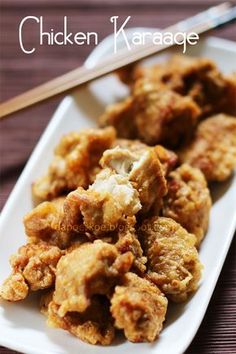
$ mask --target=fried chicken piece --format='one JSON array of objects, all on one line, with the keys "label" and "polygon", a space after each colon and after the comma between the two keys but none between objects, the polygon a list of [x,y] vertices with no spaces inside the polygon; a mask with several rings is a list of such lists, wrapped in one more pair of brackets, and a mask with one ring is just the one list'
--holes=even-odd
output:
[{"label": "fried chicken piece", "polygon": [[0,288],[0,298],[4,299],[5,300],[14,302],[22,300],[26,298],[29,292],[29,289],[28,285],[25,280],[24,276],[20,273],[16,272],[18,273],[13,273],[7,278],[6,279]]},{"label": "fried chicken piece", "polygon": [[201,276],[201,272],[202,266],[199,260],[198,253],[194,246],[196,243],[196,239],[195,235],[189,233],[179,224],[170,218],[160,217],[154,217],[144,221],[139,230],[143,246],[144,252],[148,259],[148,278],[152,280],[161,290],[167,297],[176,302],[186,301],[190,294],[197,289],[199,280]]},{"label": "fried chicken piece", "polygon": [[208,181],[224,181],[232,174],[233,170],[236,166],[236,121],[235,117],[219,114],[220,115],[213,116],[200,123],[196,131],[193,141],[188,145],[179,151],[180,161],[188,163],[193,166],[199,168],[203,173]]},{"label": "fried chicken piece", "polygon": [[12,273],[4,282],[0,290],[0,296],[4,299],[10,301],[16,301],[23,300],[28,295],[29,291],[36,291],[40,289],[45,289],[54,285],[55,277],[56,265],[63,253],[58,247],[51,246],[43,242],[36,244],[27,244],[19,248],[18,253],[10,258],[10,262],[12,267]]},{"label": "fried chicken piece", "polygon": [[51,245],[55,245],[62,249],[68,247],[72,238],[73,234],[72,230],[67,230],[64,228],[62,223],[64,215],[63,206],[66,198],[58,198],[49,202],[44,202],[40,204],[31,211],[25,215],[24,220],[25,231],[28,237],[30,242],[35,243],[42,241],[44,241]]},{"label": "fried chicken piece", "polygon": [[[105,225],[110,219],[110,225],[116,224],[115,218],[118,221],[123,216],[132,216],[136,214],[141,208],[140,199],[139,201],[138,193],[129,181],[127,177],[117,174],[110,170],[111,169],[106,168],[101,171],[97,176],[95,182],[89,187],[88,191],[95,195],[97,194],[100,197],[97,199],[103,200],[103,220]],[[85,204],[81,209],[83,215],[85,218],[85,214],[83,212]],[[98,216],[98,220],[100,219],[99,215],[93,215],[93,217]]]},{"label": "fried chicken piece", "polygon": [[133,92],[134,101],[135,121],[138,132],[138,137],[147,144],[154,145],[160,143],[170,147],[175,147],[187,140],[191,137],[199,116],[200,112],[199,108],[193,100],[189,97],[182,97],[179,94],[167,89],[160,90],[159,86],[147,79],[140,79],[135,84]]},{"label": "fried chicken piece", "polygon": [[70,193],[69,193],[66,198],[64,204],[64,213],[62,221],[62,227],[66,230],[72,230],[72,235],[74,231],[76,236],[80,235],[80,236],[86,233],[86,229],[84,225],[83,224],[82,215],[78,204],[78,200],[77,200],[75,191]]},{"label": "fried chicken piece", "polygon": [[75,191],[70,193],[69,198],[73,198],[75,205],[77,200],[77,205],[80,210],[83,217],[83,222],[85,227],[96,235],[115,230],[120,220],[125,217],[135,215],[141,208],[140,199],[139,201],[138,193],[129,181],[127,177],[115,173],[109,169],[104,169],[97,175],[93,184],[86,190],[79,188]]},{"label": "fried chicken piece", "polygon": [[[177,162],[178,158],[175,152],[171,150],[167,149],[161,145],[156,145],[155,147],[154,145],[154,150],[158,157],[162,166],[163,171],[165,177],[174,168]],[[139,140],[120,139],[116,139],[114,143],[114,147],[120,146],[118,147],[128,149],[132,152],[142,154],[148,147],[149,146],[143,143]]]},{"label": "fried chicken piece", "polygon": [[83,313],[75,312],[68,312],[65,316],[61,317],[59,314],[59,306],[53,301],[49,302],[48,313],[48,319],[47,324],[51,327],[61,328],[68,331],[72,334],[79,338],[83,341],[91,344],[95,344],[108,345],[112,342],[115,333],[113,324],[113,320],[110,313],[109,308],[109,301],[105,297],[99,296],[95,296],[91,299],[91,303],[87,309]]},{"label": "fried chicken piece", "polygon": [[115,239],[115,243],[114,243],[118,250],[121,254],[125,253],[129,251],[133,253],[134,259],[133,265],[131,270],[139,274],[143,274],[146,270],[146,266],[147,258],[143,255],[143,251],[140,243],[135,229],[136,219],[135,217],[129,217],[126,219],[121,221],[119,224],[118,230],[115,231],[115,235],[113,235],[113,239]]},{"label": "fried chicken piece", "polygon": [[158,156],[153,148],[147,147],[139,150],[133,151],[123,148],[118,147],[105,151],[100,162],[103,169],[107,167],[114,171],[118,174],[128,178],[138,192],[140,201],[142,205],[142,213],[148,212],[155,202],[159,200],[167,193],[166,182],[160,161],[159,162]]},{"label": "fried chicken piece", "polygon": [[203,116],[219,112],[227,112],[233,114],[235,113],[236,105],[236,81],[223,76],[213,61],[206,58],[196,58],[180,55],[175,55],[167,61],[163,63],[159,63],[150,67],[145,67],[137,66],[133,68],[133,73],[129,76],[132,83],[141,78],[144,78],[152,81],[159,85],[160,89],[167,88],[172,90],[182,95],[191,97],[201,108]]},{"label": "fried chicken piece", "polygon": [[29,242],[36,243],[42,241],[44,241],[51,245],[55,245],[61,249],[67,249],[72,246],[74,242],[84,242],[86,230],[82,222],[82,216],[76,198],[75,201],[70,193],[67,197],[56,198],[50,202],[43,202],[36,207],[24,217],[24,221],[25,231],[29,238]]},{"label": "fried chicken piece", "polygon": [[176,153],[170,150],[165,148],[161,145],[156,145],[154,148],[155,152],[157,155],[161,163],[164,174],[166,176],[173,170],[178,160]]},{"label": "fried chicken piece", "polygon": [[93,243],[83,244],[78,248],[67,254],[61,258],[57,266],[54,299],[55,303],[59,306],[58,313],[61,318],[69,312],[82,312],[86,310],[91,303],[91,299],[93,295],[109,294],[113,286],[116,285],[122,275],[130,269],[133,263],[134,258],[131,252],[127,252],[121,255],[118,252],[117,248],[113,245],[104,242],[100,240],[97,240]]},{"label": "fried chicken piece", "polygon": [[[195,127],[201,112],[197,104],[189,97],[184,97],[164,87],[160,90],[159,85],[152,81],[147,79],[140,79],[135,84],[132,95],[129,99],[129,106],[131,105],[129,117],[129,123],[136,127],[131,131],[135,133],[130,136],[129,131],[126,127],[127,121],[120,123],[124,118],[124,112],[127,108],[125,102],[112,105],[106,113],[106,119],[101,116],[102,125],[113,125],[117,130],[118,137],[125,138],[137,138],[150,145],[154,145],[160,143],[171,147],[175,147],[182,143],[190,138]],[[116,125],[114,125],[113,115],[116,114]],[[110,115],[113,118],[109,119]]]},{"label": "fried chicken piece", "polygon": [[115,326],[120,329],[124,330],[125,335],[130,342],[152,342],[158,337],[164,323],[167,307],[167,300],[158,288],[148,280],[139,277],[133,273],[126,273],[124,281],[121,286],[117,286],[111,300],[111,309],[112,315],[115,320]]},{"label": "fried chicken piece", "polygon": [[117,134],[121,137],[130,139],[134,139],[137,135],[135,123],[133,117],[133,102],[132,97],[129,97],[123,101],[107,106],[105,111],[99,119],[99,124],[101,127],[112,126],[116,129]]},{"label": "fried chicken piece", "polygon": [[175,170],[170,173],[168,177],[168,193],[164,200],[164,204],[162,212],[163,216],[171,218],[180,224],[189,232],[195,234],[197,240],[196,247],[199,246],[206,232],[208,227],[211,204],[211,199],[209,190],[204,176],[199,169],[191,167],[187,164],[183,164]]},{"label": "fried chicken piece", "polygon": [[37,204],[42,201],[49,200],[73,190],[80,186],[87,188],[90,183],[94,180],[94,177],[99,170],[99,166],[98,163],[103,152],[107,149],[111,147],[115,139],[115,131],[112,127],[104,129],[89,129],[79,132],[73,132],[68,134],[63,137],[55,149],[54,154],[54,158],[50,165],[47,174],[35,182],[32,187],[33,198]]}]

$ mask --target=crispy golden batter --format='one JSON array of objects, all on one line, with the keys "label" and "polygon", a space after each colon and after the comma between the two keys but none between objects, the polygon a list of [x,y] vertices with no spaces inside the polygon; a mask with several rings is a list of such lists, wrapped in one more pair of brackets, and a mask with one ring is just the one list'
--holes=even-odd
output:
[{"label": "crispy golden batter", "polygon": [[166,182],[163,170],[157,154],[153,148],[146,147],[135,152],[124,148],[116,147],[116,148],[105,151],[100,162],[103,168],[107,167],[114,171],[118,174],[128,178],[138,192],[140,201],[142,205],[141,213],[145,213],[150,210],[154,203],[159,201],[167,193]]},{"label": "crispy golden batter", "polygon": [[190,138],[197,122],[200,111],[198,107],[190,97],[183,97],[172,91],[166,89],[160,90],[158,85],[147,79],[141,79],[136,82],[133,92],[134,100],[135,121],[138,132],[138,138],[150,145],[161,143],[165,145],[173,147],[177,146]]},{"label": "crispy golden batter", "polygon": [[[155,145],[153,149],[157,155],[160,161],[165,176],[174,168],[177,162],[178,158],[175,152],[172,151],[167,149],[161,145]],[[116,139],[114,143],[114,147],[120,146],[118,147],[122,148],[127,149],[134,153],[141,154],[148,148],[148,147],[149,146],[143,143],[139,140],[120,139]]]},{"label": "crispy golden batter", "polygon": [[118,135],[123,138],[127,138],[132,139],[136,137],[137,135],[135,124],[133,117],[133,101],[132,97],[129,97],[123,101],[107,106],[105,111],[99,119],[99,123],[101,127],[112,126],[115,128]]},{"label": "crispy golden batter", "polygon": [[210,193],[204,176],[199,169],[191,167],[187,164],[183,164],[178,168],[170,173],[168,177],[168,194],[164,199],[163,216],[171,218],[180,224],[189,232],[194,234],[197,238],[196,246],[198,247],[207,230],[208,226],[211,203]]},{"label": "crispy golden batter", "polygon": [[134,259],[133,265],[131,270],[138,273],[143,274],[146,270],[146,266],[147,258],[143,255],[143,251],[140,243],[135,229],[136,219],[135,217],[129,217],[126,219],[121,221],[119,224],[118,230],[115,231],[115,235],[112,235],[115,241],[115,245],[121,254],[125,253],[129,251],[133,253]]},{"label": "crispy golden batter", "polygon": [[229,177],[236,166],[236,121],[235,117],[220,114],[215,116],[211,117],[200,123],[196,131],[193,141],[179,152],[180,160],[200,169],[203,173],[208,181],[223,181]]},{"label": "crispy golden batter", "polygon": [[143,279],[132,273],[126,273],[122,286],[117,286],[111,300],[111,311],[114,318],[116,327],[124,330],[125,335],[130,342],[143,342],[145,341],[152,342],[158,337],[163,325],[167,308],[167,300],[156,286],[147,280]]},{"label": "crispy golden batter", "polygon": [[83,219],[84,226],[95,234],[98,235],[115,229],[122,218],[135,215],[141,208],[140,199],[139,201],[138,193],[127,177],[115,173],[109,169],[104,169],[97,175],[93,184],[86,190],[79,188],[75,191],[70,193],[69,198],[73,198],[74,201],[80,209]]},{"label": "crispy golden batter", "polygon": [[37,243],[37,242],[44,241],[51,245],[57,246],[63,249],[69,245],[73,234],[70,230],[64,230],[62,223],[64,215],[63,206],[66,198],[58,198],[50,202],[44,202],[40,204],[36,207],[30,212],[25,215],[24,220],[25,231],[28,237],[30,242]]},{"label": "crispy golden batter", "polygon": [[[108,111],[105,114],[106,120],[103,115],[100,119],[103,125],[113,125],[117,130],[118,137],[125,138],[138,138],[142,141],[150,145],[154,145],[160,143],[173,147],[177,146],[190,138],[197,121],[200,114],[200,110],[196,103],[189,97],[184,97],[166,88],[160,89],[159,85],[152,81],[147,79],[140,79],[135,84],[132,95],[128,102],[129,106],[129,115],[128,120],[129,124],[135,127],[127,130],[125,122],[120,123],[124,118],[124,111],[127,112],[127,101],[110,106]],[[116,125],[114,125],[114,113],[116,116]],[[112,118],[108,119],[110,115]]]},{"label": "crispy golden batter", "polygon": [[175,55],[167,61],[163,63],[159,63],[150,67],[143,67],[139,66],[133,67],[133,72],[129,75],[131,84],[142,77],[153,81],[161,88],[166,87],[182,95],[191,97],[201,108],[202,112],[202,115],[206,116],[213,113],[222,112],[226,112],[234,114],[236,110],[236,82],[232,75],[231,78],[224,77],[220,72],[215,64],[212,60],[204,58],[196,58],[180,55]]},{"label": "crispy golden batter", "polygon": [[48,319],[47,324],[51,327],[61,328],[68,331],[85,342],[93,344],[109,345],[112,341],[114,337],[114,330],[113,321],[109,309],[109,304],[108,300],[104,297],[100,296],[95,296],[91,299],[91,303],[87,309],[83,313],[75,312],[71,312],[62,317],[59,314],[59,306],[53,301],[49,302],[48,313]]},{"label": "crispy golden batter", "polygon": [[24,299],[28,294],[29,290],[34,291],[51,287],[55,281],[55,277],[56,265],[63,253],[58,247],[48,245],[47,243],[42,242],[37,244],[27,244],[19,248],[18,253],[12,256],[10,260],[12,268],[12,273],[4,282],[0,290],[0,294],[3,299],[10,301],[18,301]]},{"label": "crispy golden batter", "polygon": [[160,217],[153,217],[143,222],[140,229],[144,251],[148,259],[148,277],[172,300],[176,302],[181,302],[186,300],[191,293],[197,289],[202,267],[198,257],[198,253],[195,247],[196,239],[195,235],[189,233],[179,224],[170,218]]},{"label": "crispy golden batter", "polygon": [[161,163],[164,174],[166,176],[172,171],[175,166],[177,162],[178,158],[175,152],[171,151],[172,150],[167,149],[160,145],[156,145],[154,148],[155,152],[157,155]]},{"label": "crispy golden batter", "polygon": [[42,177],[33,184],[32,191],[34,200],[37,204],[42,201],[50,200],[67,192],[75,189],[80,186],[85,187],[86,188],[93,180],[96,173],[99,169],[98,163],[103,152],[107,149],[111,147],[115,139],[115,131],[113,128],[105,129],[88,129],[78,133],[74,132],[65,135],[55,149],[54,158],[48,170],[47,175]]},{"label": "crispy golden batter", "polygon": [[24,277],[21,273],[17,272],[16,273],[12,273],[4,282],[0,288],[0,298],[5,299],[3,300],[11,301],[13,302],[22,300],[26,298],[29,292],[29,288],[27,283],[26,282]]},{"label": "crispy golden batter", "polygon": [[[72,235],[76,236],[76,239],[78,239],[78,234],[80,237],[84,237],[84,236],[88,230],[87,229],[83,223],[83,218],[81,213],[79,200],[77,196],[80,189],[79,187],[77,192],[77,190],[76,190],[68,194],[66,198],[65,199],[63,206],[63,216],[61,224],[62,228],[62,229],[67,230],[67,232],[71,230],[72,234]],[[81,188],[82,194],[85,190]]]},{"label": "crispy golden batter", "polygon": [[86,310],[90,304],[92,296],[98,294],[108,294],[113,286],[116,285],[122,275],[130,269],[133,263],[134,258],[131,252],[128,252],[121,255],[118,252],[117,248],[113,245],[98,240],[93,243],[84,244],[61,258],[58,264],[56,274],[56,281],[54,299],[55,303],[60,306],[58,310],[59,317],[65,316],[67,312],[82,312]]}]

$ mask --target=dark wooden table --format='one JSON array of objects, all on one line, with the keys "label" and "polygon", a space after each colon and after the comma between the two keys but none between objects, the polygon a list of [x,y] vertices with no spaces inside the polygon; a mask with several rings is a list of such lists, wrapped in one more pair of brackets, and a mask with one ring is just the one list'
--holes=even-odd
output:
[{"label": "dark wooden table", "polygon": [[[95,31],[99,33],[99,40],[108,35],[112,28],[108,18],[113,15],[118,15],[122,19],[131,14],[130,26],[148,26],[162,28],[222,1],[202,0],[172,0],[168,2],[164,0],[77,0],[57,0],[53,1],[43,0],[1,0],[0,54],[1,58],[1,80],[0,91],[1,101],[13,96],[78,66],[83,62],[93,48],[92,46],[77,47],[73,46],[37,46],[35,53],[30,55],[25,54],[21,51],[18,40],[18,27],[22,18],[26,16],[44,16],[45,30],[49,31],[52,27],[58,32],[62,25],[63,16],[68,16],[70,30],[74,32],[81,31]],[[1,178],[0,207],[2,208],[35,145],[61,99],[54,99],[49,102],[16,114],[11,118],[0,123],[0,144]],[[198,353],[231,354],[236,353],[236,264],[234,255],[235,247],[235,241],[229,253],[215,291],[203,322],[193,342],[187,351],[188,354]],[[236,24],[216,31],[215,35],[236,41]],[[32,46],[37,40],[37,35],[34,29],[28,26],[25,35],[26,44]],[[5,348],[0,348],[0,353],[14,353]]]}]

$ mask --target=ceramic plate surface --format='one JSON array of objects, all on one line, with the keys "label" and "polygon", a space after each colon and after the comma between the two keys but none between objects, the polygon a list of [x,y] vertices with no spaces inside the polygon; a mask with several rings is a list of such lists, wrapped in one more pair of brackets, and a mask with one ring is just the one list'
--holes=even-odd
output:
[{"label": "ceramic plate surface", "polygon": [[[0,344],[7,347],[26,353],[35,354],[63,354],[67,353],[74,354],[121,354],[125,353],[146,354],[176,354],[184,352],[192,340],[203,318],[231,242],[236,224],[236,178],[235,173],[232,178],[226,182],[216,186],[213,192],[214,205],[211,211],[209,230],[200,248],[200,258],[204,266],[203,276],[198,290],[186,304],[169,306],[166,323],[159,339],[151,344],[133,344],[121,339],[108,347],[93,346],[82,342],[63,330],[47,328],[45,318],[39,311],[37,303],[37,293],[20,303],[11,304],[0,302]],[[22,222],[23,216],[32,208],[31,197],[31,183],[38,177],[44,174],[52,158],[53,149],[63,134],[74,130],[78,130],[96,125],[96,119],[103,111],[105,106],[121,99],[128,93],[127,89],[113,74],[91,84],[88,88],[78,90],[74,96],[68,96],[62,101],[36,147],[9,198],[2,212],[0,222],[0,283],[9,274],[10,268],[8,258],[21,245],[25,243],[25,237]],[[216,38],[208,38],[200,42],[198,46],[188,48],[187,55],[204,56],[214,59],[223,72],[229,73],[236,69],[236,43]],[[86,66],[92,66],[113,51],[113,41],[110,35],[92,53],[86,62]],[[148,61],[154,62],[162,59],[179,48],[153,58]],[[139,29],[132,29],[128,31],[129,35]],[[120,46],[124,45],[121,39]]]}]

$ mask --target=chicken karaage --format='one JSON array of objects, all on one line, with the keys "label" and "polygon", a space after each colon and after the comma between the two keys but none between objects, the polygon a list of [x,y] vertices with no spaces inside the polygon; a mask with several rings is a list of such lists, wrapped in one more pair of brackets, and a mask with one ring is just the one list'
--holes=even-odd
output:
[{"label": "chicken karaage", "polygon": [[[127,132],[125,124],[116,124],[117,133],[118,137],[125,138],[137,138],[146,143],[152,145],[163,143],[167,146],[174,147],[178,146],[186,141],[190,138],[197,123],[200,112],[198,105],[188,96],[184,97],[173,91],[164,88],[160,90],[158,85],[153,81],[146,79],[141,79],[136,82],[132,94],[132,98],[128,101],[129,106],[132,105],[132,112],[130,112],[129,121],[133,121],[131,125],[135,127],[131,134],[127,136]],[[125,118],[122,111],[127,110],[126,101],[122,104],[120,103],[112,105],[105,113],[100,119],[102,126],[109,125],[113,125],[113,119],[109,119],[109,115],[113,116],[114,110],[116,114],[116,122]],[[119,110],[116,108],[119,104]]]},{"label": "chicken karaage", "polygon": [[236,166],[236,119],[235,117],[222,114],[221,114],[208,118],[200,123],[190,144],[180,150],[178,154],[181,162],[184,162],[200,169],[203,173],[208,181],[224,181],[232,174],[233,170]]},{"label": "chicken karaage", "polygon": [[136,190],[137,190],[142,207],[141,212],[144,213],[148,212],[157,199],[159,201],[167,192],[166,182],[163,170],[157,154],[153,148],[147,147],[134,152],[124,148],[116,147],[116,148],[104,151],[101,161],[101,165],[104,169],[107,167],[118,174],[128,178],[128,179],[133,185]]},{"label": "chicken karaage", "polygon": [[48,308],[46,312],[48,318],[47,323],[50,327],[56,328],[60,328],[66,330],[75,336],[88,343],[93,344],[109,345],[112,341],[114,337],[115,333],[113,322],[109,309],[109,301],[103,296],[95,296],[91,299],[91,303],[87,309],[83,312],[70,312],[63,316],[58,315],[59,307],[53,300],[48,304]]},{"label": "chicken karaage", "polygon": [[83,312],[88,308],[91,303],[91,298],[95,295],[109,295],[112,287],[116,285],[122,275],[129,271],[133,263],[134,257],[130,251],[120,255],[118,251],[114,245],[106,243],[100,240],[97,240],[93,243],[86,243],[75,249],[61,258],[58,264],[56,274],[55,292],[53,299],[58,306],[59,304],[58,313],[61,318],[69,312]]},{"label": "chicken karaage", "polygon": [[153,281],[168,298],[176,302],[181,302],[186,300],[192,292],[197,289],[201,273],[202,266],[199,260],[198,253],[195,247],[196,241],[196,236],[187,232],[182,226],[170,218],[160,217],[154,217],[144,221],[139,230],[144,252],[148,259],[147,268],[147,275],[149,279]]},{"label": "chicken karaage", "polygon": [[79,132],[80,133],[74,132],[65,135],[55,149],[53,160],[50,165],[47,174],[33,183],[32,190],[33,198],[36,204],[43,201],[47,201],[69,192],[81,186],[86,188],[94,179],[96,174],[100,169],[98,163],[103,152],[112,146],[116,136],[115,129],[111,128],[99,129],[89,129]]},{"label": "chicken karaage", "polygon": [[63,253],[58,247],[52,246],[44,242],[41,242],[36,244],[29,243],[19,248],[18,253],[11,257],[10,262],[12,269],[12,273],[4,282],[0,289],[0,297],[9,301],[17,301],[22,300],[27,297],[29,291],[35,291],[48,288],[54,286],[56,268],[57,264]]},{"label": "chicken karaage", "polygon": [[201,115],[206,116],[215,113],[225,112],[231,114],[236,114],[236,80],[234,76],[226,77],[220,72],[216,65],[212,60],[205,58],[197,58],[180,55],[176,55],[169,58],[169,60],[150,66],[133,65],[129,70],[128,77],[126,74],[126,80],[124,80],[124,75],[120,75],[121,79],[126,83],[132,86],[141,78],[145,78],[154,82],[159,85],[160,89],[167,88],[172,90],[184,96],[189,96],[198,104],[201,109]]},{"label": "chicken karaage", "polygon": [[43,202],[41,203],[31,211],[25,215],[23,222],[24,222],[25,232],[28,237],[29,241],[35,243],[42,241],[44,241],[51,245],[55,245],[62,249],[68,247],[73,236],[73,230],[66,230],[63,228],[64,212],[63,208],[64,206],[65,198],[60,197],[50,202]]},{"label": "chicken karaage", "polygon": [[[164,147],[165,146],[159,145],[153,146],[153,150],[157,155],[162,167],[164,175],[165,176],[174,168],[178,160],[178,158],[175,152]],[[142,155],[147,149],[148,147],[150,150],[150,147],[139,140],[121,139],[116,139],[114,143],[114,147],[119,147],[123,149],[127,149],[131,151],[130,152]]]},{"label": "chicken karaage", "polygon": [[164,200],[162,212],[163,216],[171,218],[180,224],[189,232],[195,234],[197,239],[196,246],[199,246],[206,232],[208,227],[211,204],[211,199],[210,194],[205,177],[199,169],[194,168],[187,164],[183,164],[175,170],[170,173],[168,177],[168,192]]},{"label": "chicken karaage", "polygon": [[147,280],[139,277],[133,273],[127,273],[124,277],[122,284],[115,287],[115,290],[111,300],[111,313],[115,320],[115,326],[120,329],[123,329],[127,339],[132,342],[152,342],[157,338],[162,328],[166,313],[168,300],[166,298],[156,286]]},{"label": "chicken karaage", "polygon": [[142,207],[140,202],[138,193],[129,180],[128,177],[117,174],[110,169],[107,168],[102,170],[97,176],[93,184],[86,190],[80,187],[75,191],[70,193],[70,199],[73,195],[73,199],[77,200],[77,204],[83,218],[83,222],[86,228],[97,235],[102,234],[105,232],[113,231],[118,225],[121,219],[128,216],[134,216]]},{"label": "chicken karaage", "polygon": [[133,253],[134,259],[133,264],[131,270],[139,274],[143,274],[146,270],[146,266],[147,258],[143,255],[143,251],[135,228],[136,221],[136,217],[128,217],[120,222],[118,229],[112,235],[112,240],[118,250],[121,254],[125,253],[129,251]]}]

